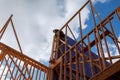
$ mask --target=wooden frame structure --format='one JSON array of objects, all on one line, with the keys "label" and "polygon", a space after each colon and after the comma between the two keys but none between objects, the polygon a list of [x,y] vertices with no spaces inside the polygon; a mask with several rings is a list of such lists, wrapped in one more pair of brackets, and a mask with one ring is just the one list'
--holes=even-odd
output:
[{"label": "wooden frame structure", "polygon": [[[50,63],[49,67],[46,66],[34,60],[23,54],[18,37],[17,36],[14,25],[12,21],[12,14],[0,31],[0,41],[5,31],[9,23],[10,25],[11,23],[13,29],[18,46],[20,50],[20,52],[0,42],[0,80],[7,80],[5,79],[14,80],[109,80],[114,77],[116,78],[114,79],[120,79],[119,75],[120,69],[116,67],[120,66],[120,60],[119,62],[120,56],[120,43],[115,34],[113,25],[113,21],[120,21],[120,7],[117,8],[105,18],[103,19],[100,18],[92,4],[91,0],[88,0],[70,19],[65,24],[62,28],[58,30],[58,29],[54,30],[55,35],[54,36],[53,40],[52,53],[50,59]],[[82,27],[83,29],[82,20],[82,10],[88,6],[91,10],[91,17],[93,21],[92,25],[93,27],[87,34],[83,35]],[[71,24],[74,19],[75,19],[77,18],[79,28],[77,28],[79,31],[79,36],[80,40],[77,39],[76,34],[74,34],[74,31],[70,24]],[[113,43],[117,51],[115,55],[112,54],[109,47],[110,47],[108,42],[109,40]],[[96,22],[98,22],[97,18],[99,19],[99,23]],[[117,58],[117,62],[113,62],[116,60]],[[110,71],[110,74],[106,73]],[[115,69],[116,68],[116,70],[112,70]]]},{"label": "wooden frame structure", "polygon": [[[119,22],[120,18],[120,7],[119,7],[116,9],[105,18],[102,21],[99,15],[96,12],[92,4],[91,0],[88,0],[70,19],[61,29],[57,30],[56,31],[53,42],[52,55],[51,53],[50,64],[50,69],[52,69],[51,71],[50,80],[86,80],[90,79],[96,75],[97,74],[103,71],[109,67],[110,66],[114,64],[114,60],[117,59],[119,60],[120,58],[120,49],[119,42],[115,34],[113,24],[112,22],[115,18],[115,21],[117,16]],[[91,10],[91,14],[94,26],[92,30],[88,32],[84,37],[83,35],[81,19],[81,12],[86,6],[90,6]],[[70,24],[77,16],[78,18],[79,26],[78,30],[80,30],[80,39],[78,42],[77,39],[73,33],[75,31],[72,31]],[[108,42],[108,37],[115,45],[118,52],[117,53],[119,54],[113,55],[112,55],[111,51],[110,51]],[[69,37],[68,30],[72,35],[74,41],[75,41],[73,45],[72,43],[72,47],[70,42],[69,44]],[[96,14],[99,20],[100,20],[99,24],[97,24],[97,21],[95,16]],[[55,77],[55,74],[57,74],[57,78],[53,78]],[[64,33],[64,36],[60,35]],[[62,38],[61,37],[61,36],[65,38],[64,39]],[[96,53],[93,52],[96,51]],[[92,37],[93,39],[90,38]],[[102,80],[102,78],[100,79]],[[95,49],[92,49],[93,48]]]}]

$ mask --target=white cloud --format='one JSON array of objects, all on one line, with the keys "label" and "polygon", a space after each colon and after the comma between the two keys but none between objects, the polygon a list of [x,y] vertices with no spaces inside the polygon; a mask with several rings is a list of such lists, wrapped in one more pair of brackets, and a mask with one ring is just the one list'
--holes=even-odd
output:
[{"label": "white cloud", "polygon": [[[21,43],[23,50],[24,53],[29,56],[37,60],[39,60],[48,61],[51,53],[52,40],[53,36],[52,30],[56,28],[61,28],[64,23],[82,6],[85,2],[85,0],[63,0],[64,3],[61,2],[63,1],[57,0],[49,0],[51,1],[39,0],[34,1],[32,0],[10,0],[12,1],[6,0],[0,0],[0,12],[1,10],[0,17],[0,25],[1,27],[4,23],[5,19],[7,19],[11,14],[15,15],[13,17],[13,21]],[[83,11],[82,22],[83,28],[87,28],[87,24],[85,24],[85,21],[90,18],[89,17],[90,12],[88,8],[86,7]],[[10,35],[10,30],[8,30],[8,33],[9,35],[6,34],[6,38],[3,39],[3,43],[4,42],[9,45],[11,45],[15,48],[17,48],[15,45],[15,39],[14,42],[11,38],[13,38],[13,35]],[[73,28],[76,35],[78,35],[77,30],[76,32],[78,26],[74,29],[74,26]],[[10,42],[9,38],[10,39],[12,40]]]},{"label": "white cloud", "polygon": [[95,3],[100,2],[100,3],[104,3],[109,1],[111,0],[92,0],[94,4]]},{"label": "white cloud", "polygon": [[109,0],[95,0],[102,3],[104,3]]},{"label": "white cloud", "polygon": [[[109,47],[110,55],[111,56],[118,56],[119,54],[117,46],[115,44],[111,43],[108,41],[107,43]],[[103,45],[104,53],[105,57],[108,57],[108,53],[106,49],[104,42]],[[113,61],[112,59],[113,63],[119,60],[120,60],[120,59],[113,59]],[[120,42],[120,36],[119,34],[118,39]],[[120,43],[119,46],[120,48]]]}]

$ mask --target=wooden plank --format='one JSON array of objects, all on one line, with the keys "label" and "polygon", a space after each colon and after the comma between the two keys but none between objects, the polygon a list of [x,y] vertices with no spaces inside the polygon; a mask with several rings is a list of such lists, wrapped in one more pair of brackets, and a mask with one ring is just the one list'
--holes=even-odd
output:
[{"label": "wooden plank", "polygon": [[120,22],[120,6],[118,7],[116,12],[118,13],[116,13],[117,15]]},{"label": "wooden plank", "polygon": [[104,80],[108,78],[117,72],[120,71],[120,67],[119,69],[120,65],[120,60],[118,61],[110,66],[110,67],[107,68],[100,73],[92,77],[90,80]]}]

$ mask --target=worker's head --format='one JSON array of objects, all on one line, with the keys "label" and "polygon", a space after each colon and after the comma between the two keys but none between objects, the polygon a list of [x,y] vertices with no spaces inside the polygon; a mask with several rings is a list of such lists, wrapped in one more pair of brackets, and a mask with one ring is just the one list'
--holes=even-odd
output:
[{"label": "worker's head", "polygon": [[60,30],[58,29],[54,29],[53,32],[56,33]]},{"label": "worker's head", "polygon": [[[54,32],[56,37],[59,35],[60,39],[64,40],[65,36],[62,30],[61,32],[59,29],[54,29],[53,32]],[[59,33],[58,34],[58,32],[59,32]]]}]

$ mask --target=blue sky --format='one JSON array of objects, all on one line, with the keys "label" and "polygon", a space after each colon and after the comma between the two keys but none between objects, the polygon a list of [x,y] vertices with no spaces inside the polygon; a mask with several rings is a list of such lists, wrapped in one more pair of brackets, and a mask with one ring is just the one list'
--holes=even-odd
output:
[{"label": "blue sky", "polygon": [[[106,2],[105,3],[101,3],[99,2],[94,5],[94,7],[99,15],[100,15],[101,19],[103,19],[115,9],[119,6],[120,6],[120,0],[114,0],[116,1],[112,0],[106,0]],[[89,24],[91,25],[91,23],[93,23],[91,19],[90,19],[86,21],[86,24],[90,25]],[[88,27],[88,30],[87,28],[88,32],[90,30],[91,30],[92,27]],[[89,18],[92,18],[90,15]],[[98,0],[96,0],[96,1],[97,1]],[[86,31],[86,32],[87,32],[87,31]]]},{"label": "blue sky", "polygon": [[[100,15],[101,19],[103,19],[113,11],[119,6],[120,6],[120,0],[115,0],[117,1],[113,0],[106,0],[106,2],[104,4],[99,2],[95,4],[94,5],[95,8],[98,14]],[[115,14],[113,21],[112,19],[112,24],[116,35],[118,39],[119,41],[120,39],[120,22],[119,22],[117,17],[116,16]],[[118,52],[112,40],[108,37],[106,37],[110,52],[112,56],[115,55],[113,56],[118,55]],[[86,23],[88,27],[84,29],[83,28],[83,33],[84,35],[88,33],[93,27],[93,23],[91,15],[91,14],[90,12],[89,19],[84,23]],[[105,47],[104,43],[102,43],[103,45],[105,56],[108,56],[106,51],[106,47]],[[94,47],[93,46],[92,51],[96,53],[96,51]],[[108,23],[107,25],[106,25],[109,30],[110,30],[109,25]],[[93,40],[94,39],[91,35],[90,39]],[[98,21],[97,25],[99,23]],[[96,18],[97,20],[97,17]]]}]

